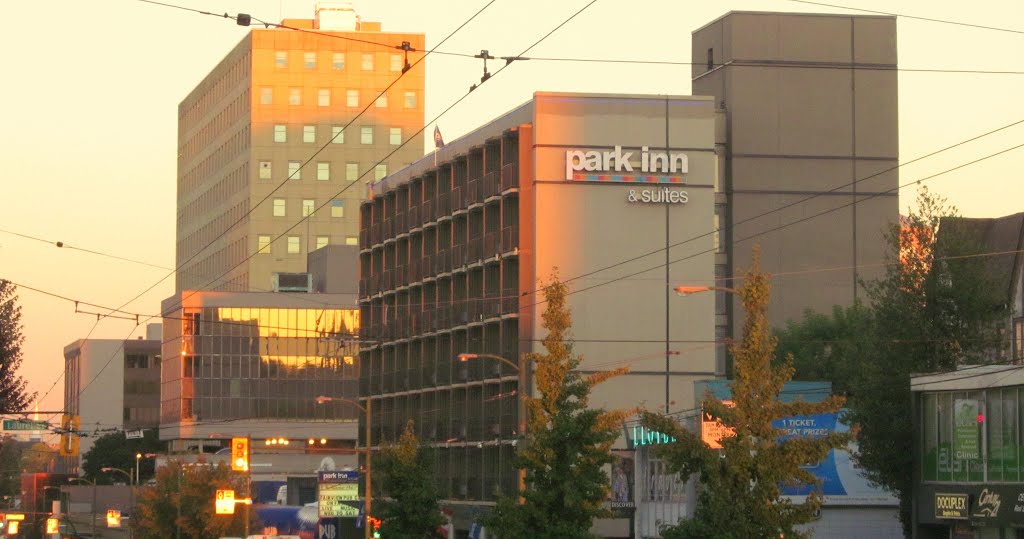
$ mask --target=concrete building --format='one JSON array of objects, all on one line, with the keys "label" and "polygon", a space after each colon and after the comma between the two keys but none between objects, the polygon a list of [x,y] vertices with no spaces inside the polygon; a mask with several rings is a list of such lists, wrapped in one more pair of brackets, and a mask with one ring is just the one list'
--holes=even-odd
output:
[{"label": "concrete building", "polygon": [[[316,403],[316,396],[357,399],[358,377],[356,338],[360,322],[355,295],[331,294],[186,291],[163,301],[162,313],[165,320],[161,368],[160,439],[169,441],[170,452],[216,451],[234,436],[252,436],[254,450],[305,453],[309,450],[348,449],[354,446],[358,408],[343,402]],[[311,437],[316,444],[306,444]]]},{"label": "concrete building", "polygon": [[[157,427],[159,422],[160,382],[160,324],[148,324],[146,339],[128,340],[104,339],[82,339],[65,346],[64,403],[68,415],[80,416],[80,430],[91,435],[80,438],[80,455],[87,453],[95,439],[93,433],[111,429],[131,430]],[[76,473],[81,461],[80,457],[70,459],[68,473]]]},{"label": "concrete building", "polygon": [[[472,523],[469,508],[515,492],[517,477],[512,460],[519,433],[518,380],[515,369],[501,361],[484,358],[465,363],[457,360],[459,353],[494,354],[515,363],[525,354],[542,350],[541,315],[546,306],[537,292],[554,271],[571,280],[574,348],[586,358],[579,369],[585,374],[630,364],[631,373],[598,386],[590,403],[597,407],[622,408],[692,403],[694,380],[716,375],[715,347],[691,344],[714,341],[714,296],[709,294],[677,299],[672,284],[713,282],[716,240],[710,235],[666,251],[674,263],[665,271],[666,245],[713,226],[718,168],[714,143],[715,113],[711,98],[695,97],[536,93],[532,100],[446,146],[373,186],[374,198],[362,205],[360,306],[363,320],[360,383],[361,399],[372,400],[374,443],[394,441],[411,418],[423,442],[437,448],[437,484],[451,505],[455,527],[464,530]],[[629,536],[628,518],[603,521],[597,532],[612,537]]]},{"label": "concrete building", "polygon": [[[773,274],[825,268],[848,268],[834,271],[808,273],[773,278],[773,298],[769,315],[776,326],[801,317],[805,308],[823,312],[863,297],[857,281],[877,276],[886,248],[882,232],[898,220],[898,121],[896,23],[895,17],[745,12],[731,12],[692,33],[693,94],[713,96],[722,116],[715,140],[721,160],[721,192],[716,213],[726,250],[718,256],[717,277],[741,275],[754,245],[760,245],[762,269]],[[719,328],[719,337],[737,334],[742,315],[738,299],[718,304],[729,324]]]},{"label": "concrete building", "polygon": [[[273,273],[304,273],[307,253],[328,244],[358,244],[358,205],[367,195],[366,184],[421,157],[425,69],[422,63],[401,76],[406,63],[414,64],[423,52],[403,52],[401,45],[406,41],[416,51],[424,50],[424,34],[382,32],[380,23],[362,22],[346,3],[318,2],[314,20],[283,20],[291,29],[254,29],[231,50],[179,105],[176,259],[176,291],[204,289],[242,291],[273,290]],[[312,214],[304,224],[285,233],[299,218]],[[377,96],[394,82],[386,94]]]}]

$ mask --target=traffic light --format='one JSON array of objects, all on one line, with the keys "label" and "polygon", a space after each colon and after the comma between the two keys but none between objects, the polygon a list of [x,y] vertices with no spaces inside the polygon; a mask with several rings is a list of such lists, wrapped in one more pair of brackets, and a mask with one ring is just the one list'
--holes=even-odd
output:
[{"label": "traffic light", "polygon": [[20,521],[9,521],[7,527],[7,532],[9,536],[14,536],[19,534],[20,525]]},{"label": "traffic light", "polygon": [[60,456],[78,456],[80,439],[78,433],[80,422],[80,417],[66,414],[62,416],[59,452]]},{"label": "traffic light", "polygon": [[372,538],[379,539],[381,536],[379,529],[381,525],[381,519],[377,518],[367,515],[366,519],[367,525],[370,529],[372,533]]},{"label": "traffic light", "polygon": [[231,445],[231,469],[234,471],[245,472],[249,472],[249,439],[245,437],[232,438]]},{"label": "traffic light", "polygon": [[107,511],[106,518],[107,528],[121,528],[121,514],[119,510],[114,510],[112,509]]},{"label": "traffic light", "polygon": [[46,519],[46,534],[55,534],[59,533],[59,519],[50,517]]}]

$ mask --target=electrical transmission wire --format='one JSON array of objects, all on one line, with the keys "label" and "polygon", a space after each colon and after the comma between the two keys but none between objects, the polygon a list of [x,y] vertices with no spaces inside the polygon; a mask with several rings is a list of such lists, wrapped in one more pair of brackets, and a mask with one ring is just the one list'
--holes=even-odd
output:
[{"label": "electrical transmission wire", "polygon": [[784,0],[789,2],[802,4],[841,9],[908,19],[952,25],[1017,34],[1024,34],[1024,30],[968,23],[958,21],[918,16],[860,8],[851,6],[834,4],[808,0]]}]

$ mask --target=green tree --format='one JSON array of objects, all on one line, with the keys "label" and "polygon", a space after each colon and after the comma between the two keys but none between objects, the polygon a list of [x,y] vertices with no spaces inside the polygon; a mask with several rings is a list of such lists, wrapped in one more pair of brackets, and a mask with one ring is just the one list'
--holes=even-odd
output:
[{"label": "green tree", "polygon": [[0,436],[0,506],[8,507],[11,500],[20,494],[20,476],[22,469],[21,465],[24,448],[31,445],[27,442],[22,442],[7,434]]},{"label": "green tree", "polygon": [[398,537],[412,539],[426,539],[443,537],[437,530],[445,521],[438,504],[439,497],[434,481],[427,453],[421,448],[411,420],[398,442],[384,448],[374,462],[374,468],[381,480],[382,490],[389,498],[374,499],[374,515],[382,520],[380,531],[382,537]]},{"label": "green tree", "polygon": [[21,332],[21,308],[18,304],[14,285],[0,278],[0,413],[13,413],[27,410],[29,405],[35,394],[27,392],[27,381],[17,374],[23,358],[21,348],[24,338]]},{"label": "green tree", "polygon": [[[122,469],[126,471],[134,471],[136,463],[136,454],[143,454],[162,453],[164,444],[159,440],[156,429],[144,429],[144,435],[142,439],[126,439],[124,433],[118,432],[110,433],[97,438],[91,448],[82,455],[83,460],[82,469],[85,478],[96,481],[100,484],[109,484],[123,480],[121,476],[113,475],[101,472],[101,468],[106,467]],[[148,458],[144,458],[139,461],[140,475],[143,481],[152,477],[154,473],[155,460]]]},{"label": "green tree", "polygon": [[815,491],[801,504],[780,498],[782,484],[814,484],[816,478],[800,466],[821,462],[832,449],[846,446],[849,436],[835,433],[820,437],[784,437],[783,432],[773,426],[773,421],[788,417],[837,412],[843,404],[842,397],[832,396],[819,403],[794,402],[782,404],[778,397],[785,383],[793,377],[792,357],[775,362],[776,339],[769,326],[767,312],[770,294],[769,276],[759,271],[759,255],[755,250],[752,268],[746,274],[743,287],[738,291],[746,313],[742,340],[729,348],[734,358],[734,378],[731,382],[733,406],[729,408],[711,395],[706,395],[704,411],[719,417],[723,425],[736,433],[721,440],[722,450],[712,449],[702,441],[701,436],[683,428],[678,421],[665,415],[647,412],[642,414],[642,422],[648,428],[676,438],[678,442],[660,446],[656,450],[673,471],[687,477],[698,472],[702,489],[693,518],[663,529],[661,536],[667,539],[701,539],[711,537],[722,539],[770,539],[810,536],[796,527],[812,520],[822,501],[821,491]]},{"label": "green tree", "polygon": [[524,447],[520,446],[517,463],[525,472],[525,490],[518,494],[522,501],[506,496],[499,500],[494,512],[484,520],[484,525],[503,539],[577,539],[594,537],[589,532],[594,519],[609,514],[604,507],[609,491],[609,478],[604,468],[612,463],[611,446],[620,435],[622,422],[634,411],[608,411],[589,407],[589,397],[593,388],[608,379],[626,373],[627,368],[584,376],[576,371],[583,358],[574,352],[569,332],[572,324],[571,313],[566,304],[567,286],[558,280],[557,272],[543,289],[546,305],[541,324],[548,332],[542,343],[547,353],[528,355],[526,359],[532,364],[538,398],[525,396],[528,413]]},{"label": "green tree", "polygon": [[910,374],[951,370],[960,365],[992,362],[1003,349],[1002,332],[1009,318],[1006,301],[1008,291],[996,283],[986,257],[972,257],[983,249],[968,224],[955,218],[956,210],[942,198],[922,189],[918,198],[918,210],[908,214],[902,226],[894,226],[888,233],[890,248],[885,272],[879,279],[866,283],[872,311],[872,331],[866,336],[873,344],[860,350],[858,356],[842,358],[854,367],[836,375],[850,378],[841,382],[850,388],[848,421],[860,427],[856,460],[866,471],[869,479],[898,495],[901,501],[901,518],[906,536],[911,536],[912,447]]},{"label": "green tree", "polygon": [[793,356],[794,379],[815,381],[826,380],[833,382],[833,390],[838,394],[847,394],[860,363],[857,359],[873,352],[875,344],[872,339],[875,333],[873,312],[870,308],[858,302],[850,306],[835,306],[830,316],[808,310],[801,321],[788,321],[786,327],[778,332],[778,345],[775,356],[781,361]]},{"label": "green tree", "polygon": [[[171,461],[156,472],[156,485],[140,489],[133,515],[132,527],[135,537],[142,539],[163,539],[174,537],[179,526],[182,538],[201,539],[210,537],[243,536],[245,531],[244,508],[239,504],[234,515],[216,515],[213,508],[217,489],[234,489],[237,498],[245,497],[246,478],[241,474],[233,473],[225,463],[211,465],[203,463],[190,465],[175,461]],[[258,528],[254,512],[250,511],[250,528],[254,534]]]},{"label": "green tree", "polygon": [[35,442],[24,448],[20,459],[22,472],[29,473],[43,473],[52,471],[51,467],[58,454],[58,452],[56,448],[41,442]]}]

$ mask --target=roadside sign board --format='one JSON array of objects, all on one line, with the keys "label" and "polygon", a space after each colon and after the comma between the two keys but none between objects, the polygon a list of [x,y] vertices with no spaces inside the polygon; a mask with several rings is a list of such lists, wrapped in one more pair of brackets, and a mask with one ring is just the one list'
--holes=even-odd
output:
[{"label": "roadside sign board", "polygon": [[320,518],[350,518],[359,516],[359,473],[354,471],[321,471],[318,475],[318,502]]},{"label": "roadside sign board", "polygon": [[4,431],[32,431],[47,430],[49,425],[44,421],[37,421],[13,419],[4,419],[2,423]]},{"label": "roadside sign board", "polygon": [[125,434],[126,439],[140,439],[144,438],[144,430],[135,430],[133,431],[126,431]]},{"label": "roadside sign board", "polygon": [[235,494],[234,490],[227,489],[225,490],[217,490],[215,500],[215,514],[234,514],[235,510]]}]

